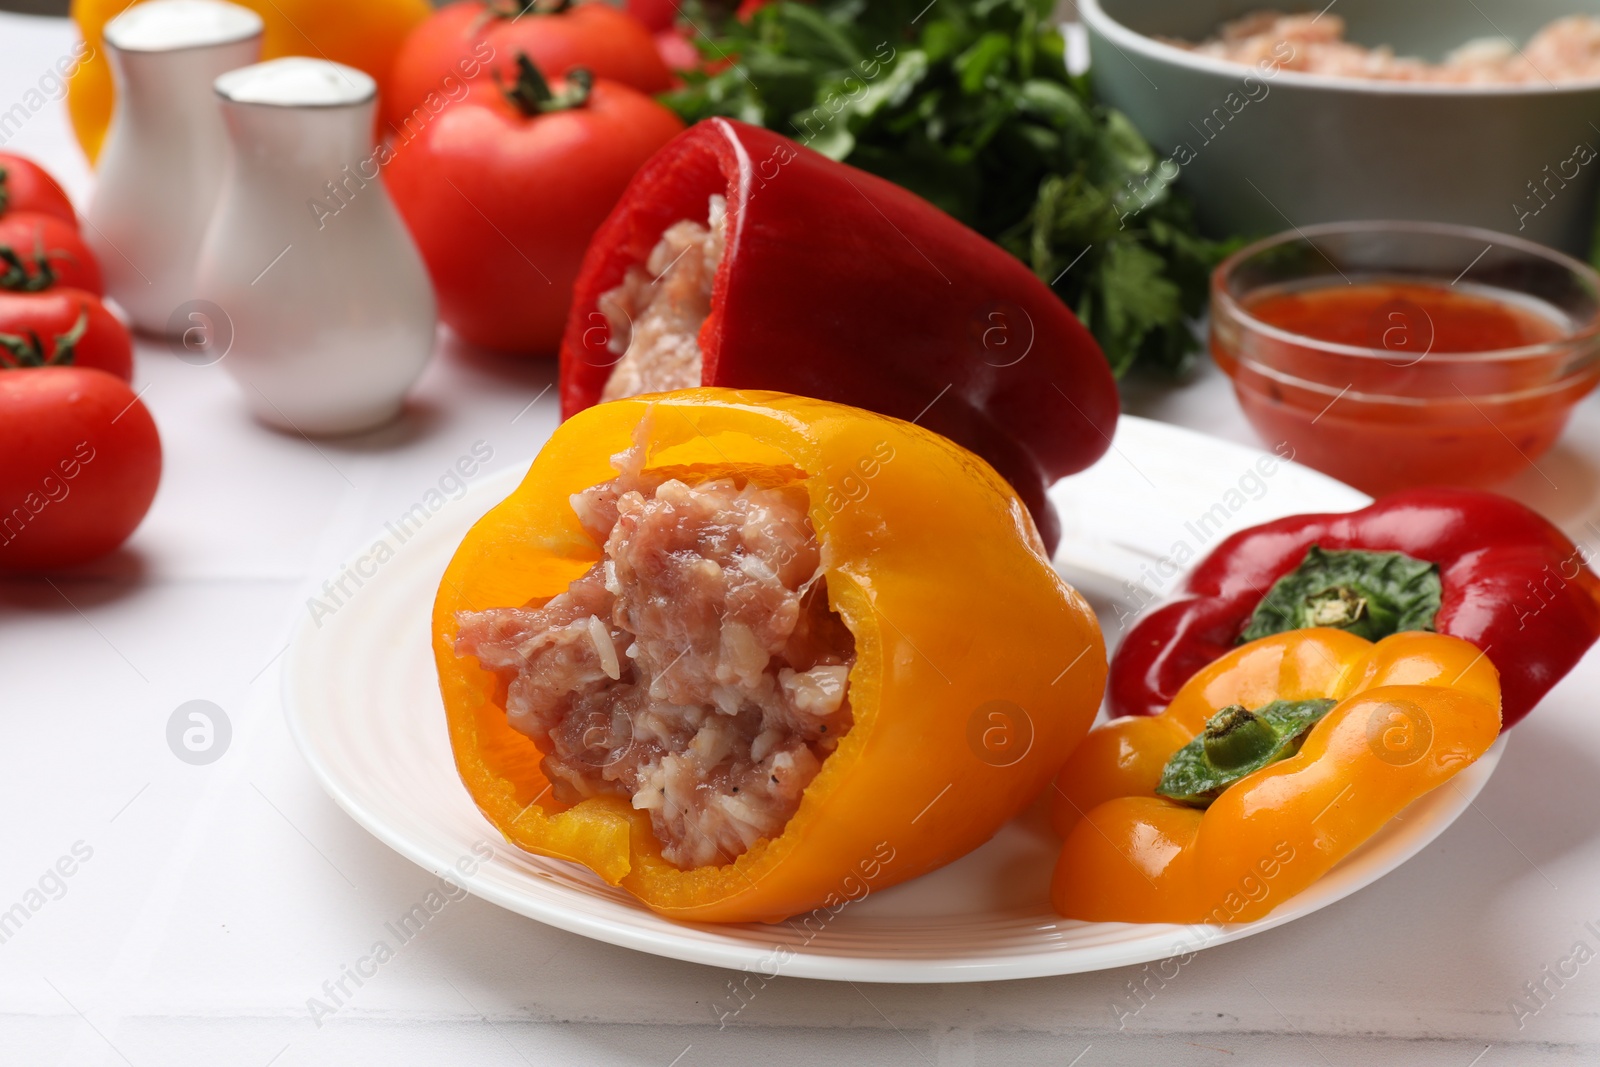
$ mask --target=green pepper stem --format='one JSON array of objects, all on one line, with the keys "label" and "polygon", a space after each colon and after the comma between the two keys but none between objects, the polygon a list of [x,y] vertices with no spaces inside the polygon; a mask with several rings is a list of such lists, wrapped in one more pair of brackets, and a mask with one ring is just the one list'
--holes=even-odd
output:
[{"label": "green pepper stem", "polygon": [[1277,580],[1258,603],[1237,639],[1240,644],[1284,631],[1309,627],[1336,627],[1374,642],[1399,631],[1433,631],[1444,595],[1438,564],[1396,552],[1361,549],[1325,550],[1313,542],[1298,565]]},{"label": "green pepper stem", "polygon": [[1218,770],[1227,771],[1250,765],[1266,756],[1278,746],[1279,740],[1276,733],[1268,723],[1241,705],[1232,705],[1221,710],[1207,722],[1203,736],[1203,746],[1207,760]]},{"label": "green pepper stem", "polygon": [[1306,619],[1312,626],[1345,627],[1360,620],[1367,615],[1368,601],[1349,586],[1339,585],[1322,590],[1306,598]]}]

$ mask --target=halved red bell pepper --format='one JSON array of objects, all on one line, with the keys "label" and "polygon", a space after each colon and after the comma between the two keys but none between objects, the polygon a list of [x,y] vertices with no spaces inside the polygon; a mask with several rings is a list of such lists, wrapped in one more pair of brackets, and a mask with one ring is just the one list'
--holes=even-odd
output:
[{"label": "halved red bell pepper", "polygon": [[1045,493],[1051,482],[1089,466],[1108,449],[1120,406],[1114,380],[1094,339],[1050,289],[1016,258],[913,193],[882,179],[825,157],[771,131],[721,118],[699,123],[670,142],[643,166],[593,239],[578,278],[561,354],[561,398],[564,417],[597,403],[617,361],[598,298],[621,284],[630,266],[643,264],[667,227],[682,219],[706,220],[711,195],[727,199],[726,245],[714,277],[710,313],[698,334],[704,386],[769,389],[835,401],[920,423],[982,455],[1009,481],[1029,508],[1047,545],[1054,548],[1060,530]]},{"label": "halved red bell pepper", "polygon": [[1150,612],[1128,630],[1112,660],[1109,696],[1114,714],[1158,715],[1191,677],[1243,641],[1308,625],[1336,626],[1375,641],[1400,630],[1432,630],[1469,641],[1485,652],[1502,675],[1504,727],[1514,725],[1577,663],[1600,636],[1600,581],[1586,566],[1594,550],[1576,544],[1537,513],[1510,499],[1482,491],[1429,488],[1397,492],[1353,513],[1296,515],[1231,535],[1194,567],[1175,599]]}]

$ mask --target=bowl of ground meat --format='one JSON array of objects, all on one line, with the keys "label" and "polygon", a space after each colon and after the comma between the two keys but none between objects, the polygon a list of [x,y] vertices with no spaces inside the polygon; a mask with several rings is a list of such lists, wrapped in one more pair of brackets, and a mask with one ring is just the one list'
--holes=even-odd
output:
[{"label": "bowl of ground meat", "polygon": [[1254,236],[1318,223],[1359,219],[1401,219],[1465,224],[1516,234],[1587,258],[1593,241],[1600,188],[1600,0],[1282,0],[1078,0],[1089,38],[1092,83],[1103,102],[1126,113],[1156,151],[1144,183],[1133,182],[1120,208],[1130,220],[1164,183],[1176,183],[1196,199],[1200,228],[1212,236]]}]

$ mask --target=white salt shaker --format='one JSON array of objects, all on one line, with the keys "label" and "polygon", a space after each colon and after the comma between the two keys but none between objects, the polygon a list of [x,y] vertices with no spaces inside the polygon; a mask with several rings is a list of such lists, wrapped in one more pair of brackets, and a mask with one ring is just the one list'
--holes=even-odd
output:
[{"label": "white salt shaker", "polygon": [[260,52],[264,22],[254,11],[218,0],[148,0],[124,11],[105,25],[104,36],[118,94],[88,211],[86,236],[103,269],[108,293],[121,305],[139,330],[166,334],[177,310],[194,296],[195,268],[201,243],[222,183],[227,145],[212,85],[218,74],[255,62]]},{"label": "white salt shaker", "polygon": [[384,158],[373,144],[375,82],[363,72],[324,60],[292,56],[229,72],[215,80],[232,149],[223,191],[202,249],[197,292],[225,316],[220,330],[231,330],[231,344],[220,361],[240,383],[253,414],[268,424],[308,435],[354,434],[394,419],[432,351],[436,317],[435,300],[423,261],[385,189],[378,170]]}]

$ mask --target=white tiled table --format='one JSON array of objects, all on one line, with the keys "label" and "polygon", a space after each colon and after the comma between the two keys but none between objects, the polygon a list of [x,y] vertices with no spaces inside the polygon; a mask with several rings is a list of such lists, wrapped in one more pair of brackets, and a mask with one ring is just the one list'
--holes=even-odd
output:
[{"label": "white tiled table", "polygon": [[[514,367],[447,350],[431,366],[404,423],[368,438],[311,445],[250,423],[226,375],[141,346],[137,383],[162,430],[168,467],[152,514],[124,551],[80,577],[0,583],[0,909],[10,907],[65,855],[91,853],[0,949],[0,1065],[83,1064],[194,1067],[336,1064],[875,1064],[1438,1064],[1600,1063],[1600,961],[1576,968],[1537,1014],[1518,1020],[1510,1004],[1583,942],[1599,953],[1600,847],[1600,656],[1592,656],[1515,735],[1498,772],[1473,809],[1420,856],[1373,887],[1293,925],[1202,953],[1130,1016],[1136,969],[991,985],[883,987],[778,979],[722,1032],[710,1008],[725,995],[729,973],[593,943],[469,898],[449,905],[336,1015],[314,1022],[307,1004],[435,881],[364,833],[322,793],[290,743],[277,701],[277,656],[311,586],[384,521],[405,510],[478,440],[494,448],[488,471],[525,462],[556,421],[549,365]],[[1600,399],[1589,400],[1558,451],[1511,488],[1581,537],[1599,509]],[[1130,387],[1129,410],[1250,442],[1224,381],[1210,371],[1185,388]],[[19,99],[72,40],[66,23],[0,15],[0,112]],[[235,732],[227,754],[205,768],[182,764],[167,747],[164,728],[174,708],[196,698],[225,708]],[[51,164],[81,204],[90,179],[54,101],[27,120],[6,144]]]}]

